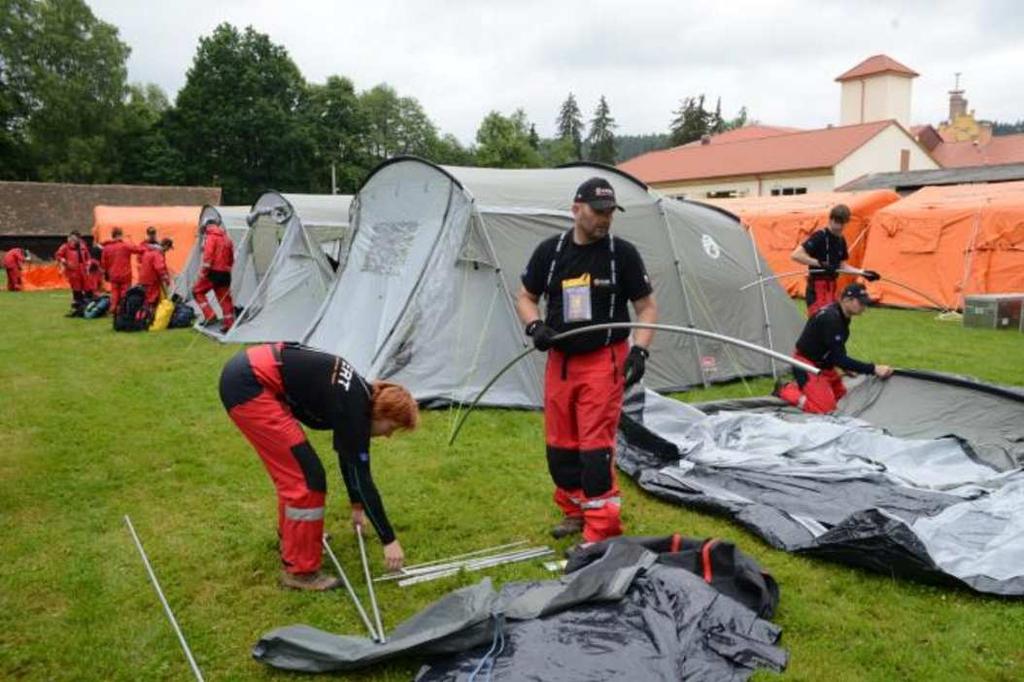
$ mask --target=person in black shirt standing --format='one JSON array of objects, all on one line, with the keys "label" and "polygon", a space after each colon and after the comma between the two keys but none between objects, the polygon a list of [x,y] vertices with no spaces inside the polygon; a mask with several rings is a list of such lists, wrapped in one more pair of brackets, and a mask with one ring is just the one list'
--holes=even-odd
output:
[{"label": "person in black shirt standing", "polygon": [[385,382],[367,383],[345,359],[295,344],[276,343],[252,347],[237,354],[225,365],[220,378],[220,397],[231,418],[259,454],[277,490],[280,550],[284,568],[281,581],[284,586],[309,590],[333,589],[340,584],[339,578],[320,572],[326,481],[325,470],[299,423],[314,429],[333,430],[333,444],[351,505],[353,525],[362,527],[369,519],[382,543],[387,570],[399,570],[405,555],[392,529],[370,471],[370,437],[391,435],[396,429],[414,429],[418,422],[418,406],[405,387]]},{"label": "person in black shirt standing", "polygon": [[[620,501],[614,468],[614,447],[624,388],[640,380],[643,374],[653,330],[635,329],[632,348],[628,346],[629,329],[592,332],[553,344],[552,339],[558,333],[602,322],[629,322],[627,301],[632,301],[639,322],[654,323],[657,319],[657,305],[642,259],[633,244],[609,234],[615,210],[624,210],[617,204],[614,190],[607,180],[595,176],[578,187],[572,207],[573,229],[543,241],[535,250],[523,274],[516,302],[517,312],[536,348],[548,352],[545,380],[544,413],[548,468],[556,487],[553,499],[563,513],[563,519],[551,532],[557,538],[583,531],[583,541],[594,542],[621,534]],[[538,304],[541,297],[546,296],[546,316],[542,320]]]},{"label": "person in black shirt standing", "polygon": [[852,268],[847,262],[849,255],[846,242],[842,233],[851,216],[850,208],[843,204],[838,204],[830,210],[828,226],[816,231],[792,252],[791,257],[795,262],[806,265],[819,272],[809,272],[805,295],[807,304],[807,314],[809,318],[822,308],[836,301],[838,270],[849,270],[858,272],[869,281],[876,281],[881,277],[874,271]]},{"label": "person in black shirt standing", "polygon": [[832,412],[846,392],[838,368],[845,372],[855,374],[874,375],[885,380],[894,372],[890,366],[863,362],[850,357],[846,353],[845,344],[849,337],[849,327],[852,317],[862,314],[870,302],[867,292],[862,284],[851,284],[844,288],[840,300],[818,311],[806,324],[796,344],[794,358],[823,369],[819,375],[809,375],[800,369],[794,369],[795,380],[777,389],[776,396],[806,412],[824,414]]}]

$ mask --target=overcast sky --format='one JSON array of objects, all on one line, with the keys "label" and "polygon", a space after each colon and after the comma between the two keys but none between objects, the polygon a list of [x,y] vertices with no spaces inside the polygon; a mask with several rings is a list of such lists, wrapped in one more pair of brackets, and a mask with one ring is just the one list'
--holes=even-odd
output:
[{"label": "overcast sky", "polygon": [[1024,118],[1024,3],[1016,0],[930,1],[907,0],[798,2],[790,0],[735,1],[645,0],[418,0],[177,0],[163,4],[126,0],[87,0],[98,17],[117,26],[131,49],[129,80],[158,83],[172,98],[184,83],[199,40],[221,22],[253,27],[285,47],[308,81],[323,82],[331,74],[347,75],[360,91],[386,81],[401,94],[417,98],[440,129],[470,143],[481,120],[492,109],[507,114],[522,106],[542,136],[552,136],[558,108],[570,90],[589,120],[600,96],[605,94],[621,134],[665,132],[681,97],[705,93],[713,104],[720,95],[724,114],[731,117],[742,105],[761,123],[811,128],[839,122],[839,86],[833,78],[872,54],[885,53],[921,74],[913,83],[912,123],[937,123],[946,117],[955,72],[960,72],[969,103],[980,119],[1015,120]]}]

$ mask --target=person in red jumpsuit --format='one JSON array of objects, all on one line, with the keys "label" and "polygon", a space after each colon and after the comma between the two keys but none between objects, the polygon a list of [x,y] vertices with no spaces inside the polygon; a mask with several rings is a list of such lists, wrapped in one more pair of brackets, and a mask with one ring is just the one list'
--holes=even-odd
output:
[{"label": "person in red jumpsuit", "polygon": [[86,303],[87,284],[86,280],[88,264],[91,258],[87,247],[77,230],[71,232],[68,236],[67,241],[58,248],[55,257],[61,270],[66,278],[72,291],[72,310],[68,313],[67,317],[79,317],[83,316]]},{"label": "person in red jumpsuit", "polygon": [[159,302],[164,288],[170,286],[170,279],[165,260],[165,252],[173,248],[173,241],[169,238],[164,238],[155,247],[148,243],[143,246],[144,250],[140,259],[139,268],[139,284],[145,287],[145,303],[149,306],[154,306]]},{"label": "person in red jumpsuit", "polygon": [[131,259],[133,254],[141,255],[144,247],[126,243],[123,239],[123,230],[119,227],[114,227],[111,234],[112,238],[103,244],[100,263],[110,286],[110,309],[115,315],[120,301],[132,284],[132,274]]},{"label": "person in red jumpsuit", "polygon": [[773,391],[776,396],[807,413],[826,414],[835,410],[839,400],[846,395],[841,373],[871,375],[884,379],[892,375],[894,369],[886,365],[863,362],[847,355],[845,344],[849,337],[851,319],[863,313],[871,302],[864,285],[855,283],[845,287],[839,300],[819,310],[806,324],[797,342],[793,357],[822,369],[819,375],[811,375],[799,368],[794,369],[794,381],[781,385]]},{"label": "person in red jumpsuit", "polygon": [[[572,207],[574,228],[539,243],[524,271],[516,302],[517,312],[537,350],[548,351],[544,390],[545,437],[548,468],[555,486],[554,500],[564,516],[551,533],[557,538],[582,532],[584,542],[595,542],[622,534],[621,501],[614,466],[614,449],[624,390],[642,377],[654,331],[647,329],[634,330],[632,347],[628,346],[629,329],[591,332],[554,343],[555,334],[602,322],[629,322],[628,301],[632,304],[639,322],[656,323],[657,307],[645,266],[635,245],[610,233],[614,211],[623,209],[617,204],[614,189],[607,180],[595,176],[578,187]],[[542,319],[538,304],[541,297],[547,296],[546,315]]]},{"label": "person in red jumpsuit", "polygon": [[367,520],[372,524],[382,544],[386,569],[399,570],[404,562],[404,552],[390,524],[370,469],[370,438],[376,436],[388,437],[397,429],[415,430],[419,416],[417,403],[406,389],[394,383],[364,380],[345,359],[290,342],[255,346],[240,352],[227,362],[221,373],[219,388],[220,398],[232,421],[256,450],[276,488],[279,544],[283,569],[280,583],[289,588],[320,591],[338,587],[340,579],[320,571],[326,491],[326,477],[323,465],[299,423],[313,429],[333,430],[333,442],[351,507],[352,525],[362,528]]},{"label": "person in red jumpsuit", "polygon": [[7,277],[7,287],[8,291],[19,291],[23,290],[22,273],[21,275],[23,265],[28,259],[24,250],[18,247],[7,250],[3,259],[3,266],[5,269]]},{"label": "person in red jumpsuit", "polygon": [[203,253],[199,277],[193,289],[193,295],[204,316],[204,326],[216,323],[216,314],[206,296],[212,290],[223,313],[222,333],[229,331],[234,322],[234,309],[230,291],[231,283],[231,272],[234,261],[233,256],[234,247],[230,238],[216,218],[207,218],[200,227],[200,234],[203,241]]}]

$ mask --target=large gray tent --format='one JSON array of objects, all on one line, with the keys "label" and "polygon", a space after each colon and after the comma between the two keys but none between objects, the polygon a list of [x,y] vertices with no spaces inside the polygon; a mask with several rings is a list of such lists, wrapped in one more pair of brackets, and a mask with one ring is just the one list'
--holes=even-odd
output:
[{"label": "large gray tent", "polygon": [[348,212],[352,197],[337,195],[301,195],[266,192],[254,204],[247,218],[250,228],[236,245],[231,290],[235,305],[242,308],[233,328],[225,335],[213,329],[200,327],[202,331],[223,341],[244,343],[297,340],[320,306],[335,277],[335,269],[328,256],[336,262],[344,258],[348,242]]},{"label": "large gray tent", "polygon": [[[788,352],[801,326],[800,313],[775,283],[741,292],[740,287],[768,271],[747,234],[734,218],[710,208],[658,196],[635,178],[611,168],[590,164],[539,170],[443,168],[417,158],[399,157],[382,164],[368,178],[352,203],[352,245],[331,291],[303,337],[306,344],[347,357],[366,376],[389,379],[407,385],[418,399],[465,401],[476,395],[492,375],[527,344],[512,304],[521,271],[539,241],[572,227],[570,202],[577,185],[595,174],[611,181],[626,212],[617,214],[612,233],[635,243],[646,263],[658,298],[661,322],[710,330]],[[689,336],[660,333],[655,340],[645,383],[656,390],[671,390],[708,382],[772,373],[773,367],[765,356]],[[535,354],[505,374],[488,393],[486,404],[533,407],[541,405],[542,354]]]}]

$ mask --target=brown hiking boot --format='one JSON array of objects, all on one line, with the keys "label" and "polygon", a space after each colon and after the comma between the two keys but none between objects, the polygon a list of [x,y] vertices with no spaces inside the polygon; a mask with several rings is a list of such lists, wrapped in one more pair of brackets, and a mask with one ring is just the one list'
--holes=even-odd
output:
[{"label": "brown hiking boot", "polygon": [[582,532],[584,522],[582,517],[578,516],[564,516],[558,525],[554,526],[551,531],[551,535],[555,538],[558,539]]},{"label": "brown hiking boot", "polygon": [[280,580],[281,586],[293,589],[311,591],[325,591],[338,588],[341,584],[340,578],[319,571],[311,573],[293,573],[282,572]]}]

